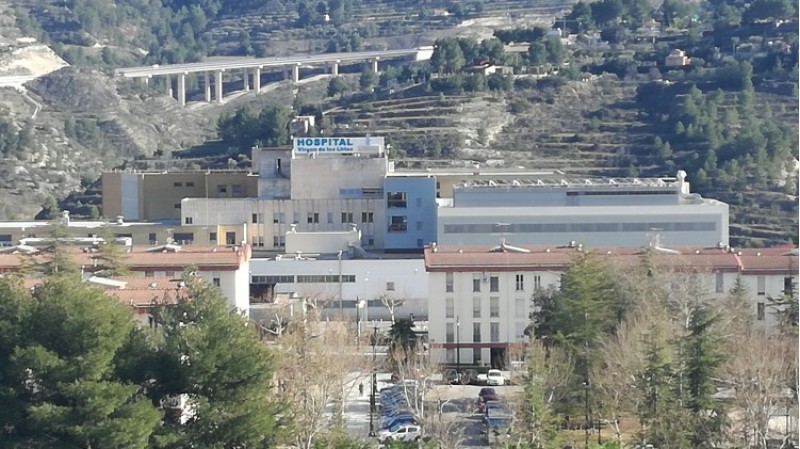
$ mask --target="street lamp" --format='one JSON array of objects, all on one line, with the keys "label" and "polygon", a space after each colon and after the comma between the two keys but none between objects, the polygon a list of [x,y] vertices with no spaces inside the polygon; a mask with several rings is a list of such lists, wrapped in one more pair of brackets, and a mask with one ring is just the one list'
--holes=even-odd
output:
[{"label": "street lamp", "polygon": [[457,370],[456,368],[457,377],[460,381],[460,374],[461,376],[460,369],[460,318],[461,317],[457,316],[456,323],[456,346]]},{"label": "street lamp", "polygon": [[[356,309],[357,315],[357,349],[360,349],[361,330],[360,323],[361,323],[360,314],[361,309],[365,306],[366,301],[364,300],[359,300],[357,297],[357,305]],[[366,316],[365,319],[366,321]]]},{"label": "street lamp", "polygon": [[372,341],[373,356],[372,365],[372,384],[370,400],[370,427],[369,436],[373,437],[376,435],[374,428],[373,416],[375,412],[375,395],[377,384],[377,376],[376,353],[377,336],[379,327],[375,326]]}]

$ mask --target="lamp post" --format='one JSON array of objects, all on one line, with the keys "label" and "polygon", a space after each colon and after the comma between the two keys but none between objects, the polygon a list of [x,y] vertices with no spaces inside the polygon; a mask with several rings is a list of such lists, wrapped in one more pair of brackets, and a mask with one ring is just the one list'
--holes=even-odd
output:
[{"label": "lamp post", "polygon": [[361,314],[360,310],[364,307],[365,301],[366,300],[359,300],[357,297],[357,305],[356,309],[357,315],[357,349],[360,349],[361,329],[361,325],[360,327],[361,320],[360,316]]},{"label": "lamp post", "polygon": [[588,449],[589,441],[589,429],[590,423],[589,418],[590,420],[589,413],[589,381],[588,379],[584,382],[585,392],[585,425],[584,423],[585,429],[585,448]]},{"label": "lamp post", "polygon": [[460,381],[460,374],[461,376],[460,369],[460,318],[461,317],[457,316],[456,321],[456,349],[457,367],[456,371],[458,380]]},{"label": "lamp post", "polygon": [[370,401],[370,427],[369,436],[373,437],[377,434],[375,434],[373,417],[375,412],[375,396],[377,380],[376,350],[378,328],[375,325],[372,341],[373,356],[372,361],[372,383]]}]

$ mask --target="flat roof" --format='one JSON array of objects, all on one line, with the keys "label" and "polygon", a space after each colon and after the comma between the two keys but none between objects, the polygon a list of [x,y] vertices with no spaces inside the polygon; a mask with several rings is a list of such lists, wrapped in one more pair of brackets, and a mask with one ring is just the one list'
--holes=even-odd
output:
[{"label": "flat roof", "polygon": [[[105,228],[112,229],[136,226],[181,226],[180,220],[166,220],[151,222],[126,222],[118,223],[115,221],[94,221],[70,220],[69,224],[64,226],[68,228],[77,228],[84,229]],[[26,229],[37,228],[50,227],[54,225],[54,221],[42,220],[34,221],[10,221],[0,222],[0,229],[18,229],[22,228]]]},{"label": "flat roof", "polygon": [[680,184],[677,178],[671,177],[663,178],[555,178],[522,178],[510,180],[499,179],[477,180],[468,180],[455,186],[456,189],[483,188],[561,188],[579,188],[583,189],[602,188],[633,188],[640,189],[667,188],[674,189],[678,193]]}]

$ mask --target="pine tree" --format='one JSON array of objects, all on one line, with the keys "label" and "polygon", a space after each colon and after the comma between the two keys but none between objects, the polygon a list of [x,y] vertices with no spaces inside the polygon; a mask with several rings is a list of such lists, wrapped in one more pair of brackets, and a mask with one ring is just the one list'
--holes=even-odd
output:
[{"label": "pine tree", "polygon": [[554,409],[554,395],[553,386],[549,385],[547,373],[550,362],[547,349],[537,340],[531,340],[527,351],[526,362],[526,371],[523,388],[523,397],[520,407],[520,418],[516,432],[521,440],[528,444],[529,448],[543,448],[558,447],[558,430],[559,418]]},{"label": "pine tree", "polygon": [[259,342],[257,333],[247,325],[246,320],[231,310],[217,288],[185,273],[186,299],[173,306],[163,306],[158,310],[156,319],[162,340],[151,355],[150,361],[140,366],[142,380],[149,380],[148,394],[155,400],[186,395],[194,408],[194,416],[184,425],[168,420],[157,432],[158,447],[179,449],[189,447],[205,448],[260,447],[273,443],[279,435],[277,428],[278,410],[271,398],[270,389],[275,366],[272,354]]},{"label": "pine tree", "polygon": [[105,277],[115,278],[130,274],[125,261],[126,257],[125,246],[115,242],[115,237],[109,228],[103,228],[99,236],[104,239],[104,243],[99,246],[99,256],[97,257],[101,264],[102,270],[96,274]]},{"label": "pine tree", "polygon": [[48,280],[32,294],[5,282],[0,282],[0,397],[3,405],[0,412],[0,446],[14,448],[83,447],[110,448],[145,448],[162,415],[144,395],[139,386],[121,380],[116,372],[116,357],[134,328],[134,319],[130,308],[104,295],[101,290],[88,288],[75,279],[59,276]]},{"label": "pine tree", "polygon": [[700,303],[693,306],[689,316],[688,334],[680,338],[678,343],[681,347],[678,355],[681,365],[682,383],[680,393],[684,408],[691,413],[691,425],[684,428],[694,448],[702,448],[713,447],[714,443],[722,434],[725,415],[721,403],[712,397],[716,390],[712,380],[725,359],[721,349],[721,337],[716,327],[720,317],[710,305]]}]

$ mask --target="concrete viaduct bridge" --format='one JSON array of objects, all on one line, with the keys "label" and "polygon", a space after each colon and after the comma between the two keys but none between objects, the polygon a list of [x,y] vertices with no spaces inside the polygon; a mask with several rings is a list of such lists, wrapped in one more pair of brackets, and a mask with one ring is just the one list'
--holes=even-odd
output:
[{"label": "concrete viaduct bridge", "polygon": [[371,61],[372,70],[378,73],[378,61],[412,57],[416,61],[429,60],[433,54],[434,46],[410,49],[321,54],[266,58],[237,58],[220,61],[119,68],[115,70],[115,76],[134,79],[140,79],[146,82],[154,76],[165,76],[167,81],[167,93],[173,97],[172,80],[173,75],[177,78],[177,100],[182,105],[186,105],[186,80],[189,75],[203,76],[206,102],[212,102],[212,84],[213,88],[213,99],[221,104],[223,97],[223,72],[238,72],[242,74],[244,90],[250,90],[251,76],[253,88],[257,93],[260,91],[262,70],[270,68],[286,69],[291,68],[293,82],[300,81],[300,66],[330,66],[332,75],[338,75],[340,64]]}]

